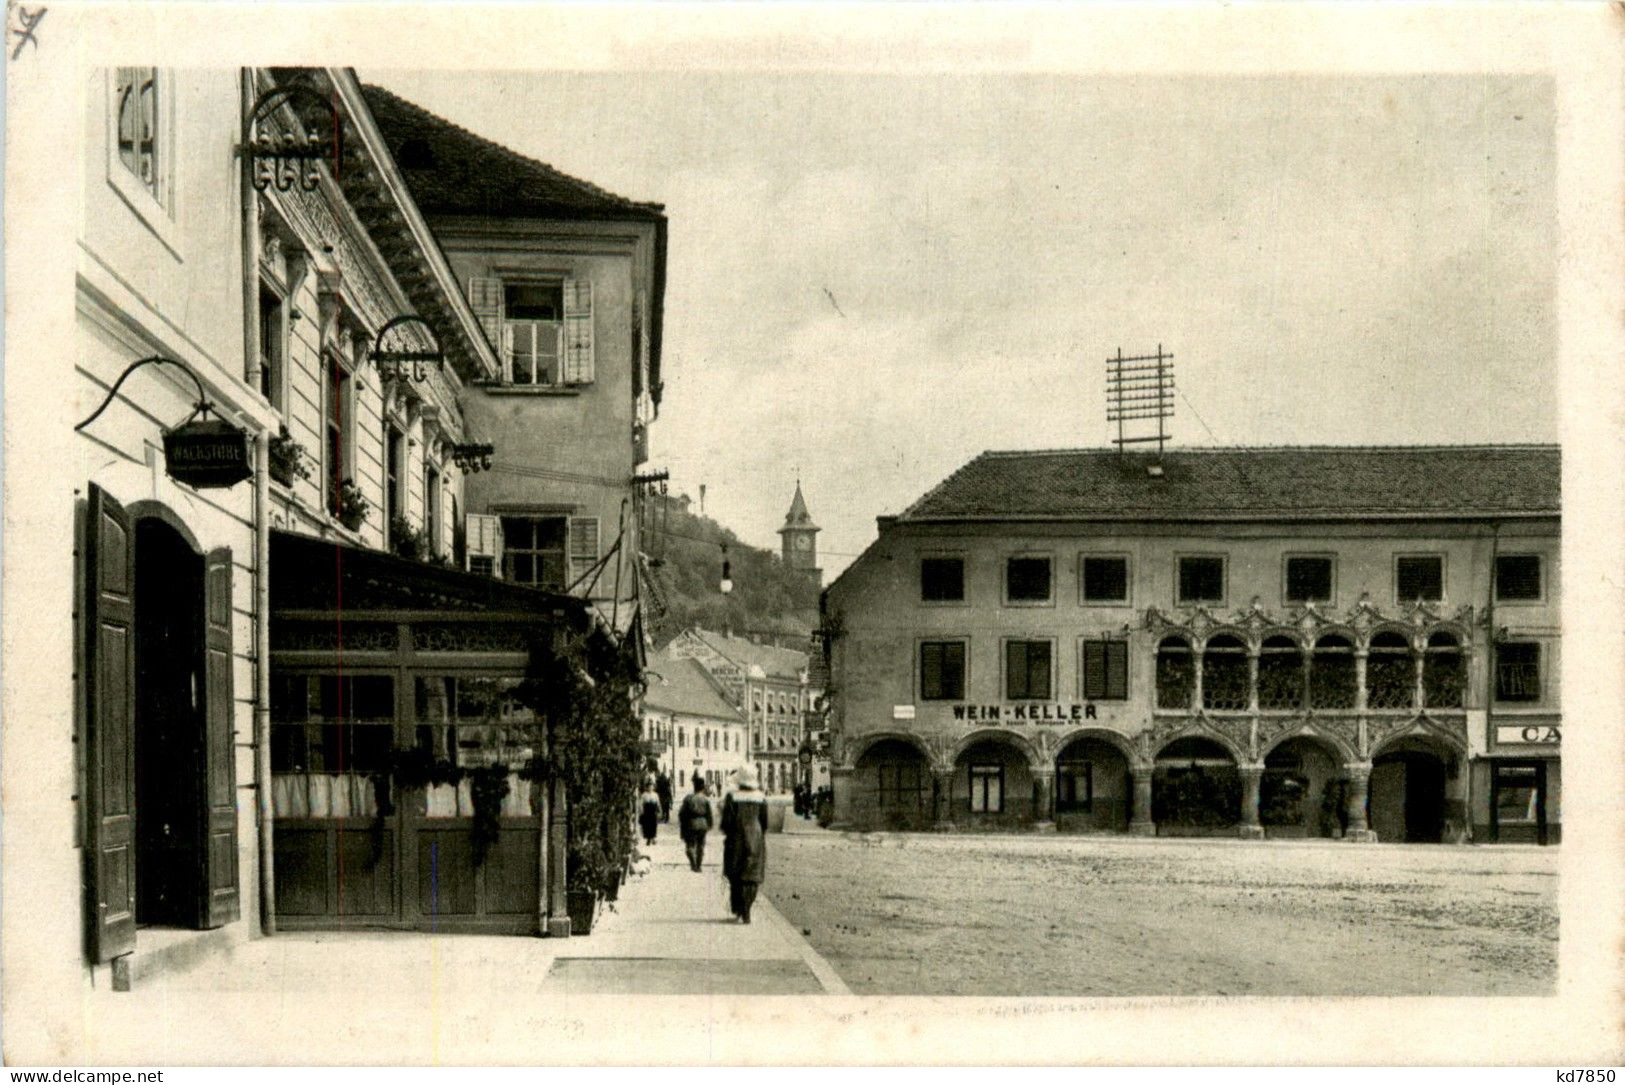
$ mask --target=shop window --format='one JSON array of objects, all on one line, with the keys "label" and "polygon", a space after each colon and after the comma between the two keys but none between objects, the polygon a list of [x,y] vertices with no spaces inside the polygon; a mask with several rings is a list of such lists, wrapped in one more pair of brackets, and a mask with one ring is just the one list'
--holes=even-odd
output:
[{"label": "shop window", "polygon": [[1261,647],[1258,666],[1258,705],[1263,710],[1295,710],[1303,707],[1305,674],[1303,668],[1303,655],[1298,644],[1288,637],[1274,636],[1265,640]]},{"label": "shop window", "polygon": [[1357,678],[1352,644],[1347,638],[1337,635],[1325,635],[1316,642],[1312,658],[1310,676],[1310,706],[1316,709],[1351,709],[1355,706]]},{"label": "shop window", "polygon": [[1532,642],[1516,642],[1495,645],[1496,700],[1503,702],[1534,702],[1540,699],[1540,645]]},{"label": "shop window", "polygon": [[1129,600],[1128,573],[1128,558],[1118,556],[1096,556],[1086,555],[1081,558],[1082,602],[1097,604],[1126,604]]},{"label": "shop window", "polygon": [[1444,574],[1442,557],[1435,555],[1397,556],[1395,566],[1395,598],[1398,603],[1405,604],[1417,601],[1437,602],[1443,599]]},{"label": "shop window", "polygon": [[1248,709],[1249,699],[1248,665],[1245,646],[1236,637],[1221,634],[1211,639],[1206,646],[1203,656],[1203,706],[1209,710],[1238,711]]},{"label": "shop window", "polygon": [[1193,659],[1189,643],[1180,637],[1172,636],[1161,641],[1157,649],[1156,666],[1157,708],[1162,709],[1185,710],[1190,708],[1194,683]]},{"label": "shop window", "polygon": [[1217,556],[1187,556],[1178,558],[1178,602],[1182,604],[1211,603],[1222,603],[1225,597],[1225,559]]},{"label": "shop window", "polygon": [[877,801],[880,806],[913,808],[920,805],[925,785],[925,779],[922,767],[918,762],[883,762],[876,765],[877,779]]},{"label": "shop window", "polygon": [[922,558],[920,565],[920,585],[922,601],[932,602],[964,601],[964,563],[962,558]]},{"label": "shop window", "polygon": [[1367,665],[1367,703],[1369,708],[1379,710],[1408,709],[1413,706],[1415,674],[1410,644],[1402,634],[1390,631],[1376,633],[1371,639]]},{"label": "shop window", "polygon": [[1493,768],[1494,775],[1493,786],[1497,827],[1536,825],[1540,820],[1540,770],[1533,766],[1496,764]]},{"label": "shop window", "polygon": [[920,645],[920,700],[965,700],[965,643],[960,640],[930,640]]},{"label": "shop window", "polygon": [[365,776],[388,769],[394,736],[394,679],[384,676],[289,675],[273,675],[271,694],[271,766],[273,774],[273,806],[279,817],[333,817],[370,815],[375,808],[375,794]]},{"label": "shop window", "polygon": [[1296,556],[1285,559],[1285,599],[1287,603],[1325,603],[1333,599],[1333,558],[1321,556]]},{"label": "shop window", "polygon": [[968,770],[970,809],[972,813],[1003,813],[1004,769],[1003,765],[980,765],[972,764]]},{"label": "shop window", "polygon": [[1429,637],[1424,654],[1423,681],[1424,706],[1430,708],[1461,708],[1464,704],[1466,680],[1465,666],[1457,639],[1451,633],[1437,632]]},{"label": "shop window", "polygon": [[1092,763],[1085,761],[1062,761],[1057,764],[1055,803],[1057,812],[1089,812],[1092,808]]},{"label": "shop window", "polygon": [[1128,643],[1123,640],[1087,640],[1082,645],[1082,694],[1085,700],[1126,700],[1128,695]]},{"label": "shop window", "polygon": [[591,283],[585,280],[509,281],[477,276],[469,280],[469,303],[503,360],[505,383],[513,387],[556,387],[588,384],[594,380],[593,312]]},{"label": "shop window", "polygon": [[1539,555],[1525,554],[1521,555],[1499,555],[1496,560],[1495,571],[1495,592],[1497,601],[1539,601],[1542,597],[1542,580],[1541,559]]},{"label": "shop window", "polygon": [[[454,676],[417,676],[414,681],[413,718],[416,746],[440,759],[465,769],[499,767],[508,769],[508,788],[499,808],[502,816],[517,817],[531,814],[530,788],[524,785],[519,774],[535,758],[538,735],[533,712],[516,694],[523,681],[516,677]],[[425,789],[426,816],[433,818],[472,817],[475,811],[471,781],[466,779],[456,784],[431,785]]]},{"label": "shop window", "polygon": [[1047,700],[1051,697],[1052,649],[1049,641],[1010,640],[1005,643],[1006,676],[1006,700]]},{"label": "shop window", "polygon": [[1050,557],[1010,557],[1006,563],[1006,601],[1011,603],[1030,602],[1047,602],[1051,599],[1052,581],[1052,565]]}]

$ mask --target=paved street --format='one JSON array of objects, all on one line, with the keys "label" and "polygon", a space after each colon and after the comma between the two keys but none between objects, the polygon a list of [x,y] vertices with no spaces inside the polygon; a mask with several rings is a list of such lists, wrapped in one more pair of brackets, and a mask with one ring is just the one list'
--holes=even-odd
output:
[{"label": "paved street", "polygon": [[825,834],[776,836],[767,892],[857,994],[1085,996],[1178,995],[1545,995],[1555,990],[1557,939],[1557,851],[1526,847],[1353,846],[1336,842],[1241,842],[1021,835]]}]

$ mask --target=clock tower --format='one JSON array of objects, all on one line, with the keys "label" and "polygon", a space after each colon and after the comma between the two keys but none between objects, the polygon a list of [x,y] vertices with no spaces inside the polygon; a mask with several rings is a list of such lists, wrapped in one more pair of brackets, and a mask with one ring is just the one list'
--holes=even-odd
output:
[{"label": "clock tower", "polygon": [[798,478],[792,503],[786,517],[784,525],[778,530],[782,540],[782,554],[785,565],[806,573],[816,585],[821,586],[821,569],[817,568],[816,545],[816,535],[821,529],[813,523],[804,500]]}]

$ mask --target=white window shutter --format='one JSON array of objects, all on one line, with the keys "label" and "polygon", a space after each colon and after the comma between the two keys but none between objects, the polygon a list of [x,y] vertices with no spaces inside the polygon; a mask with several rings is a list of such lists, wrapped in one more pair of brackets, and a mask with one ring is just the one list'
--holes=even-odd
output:
[{"label": "white window shutter", "polygon": [[594,379],[594,342],[593,331],[592,286],[590,280],[566,279],[563,285],[565,354],[563,368],[564,383],[572,384],[591,383]]},{"label": "white window shutter", "polygon": [[501,351],[505,346],[502,332],[504,316],[504,293],[502,279],[489,277],[471,277],[468,282],[468,295],[470,307],[480,322],[491,345]]},{"label": "white window shutter", "polygon": [[596,517],[572,517],[569,521],[569,536],[568,540],[572,580],[580,578],[599,558],[599,523]]},{"label": "white window shutter", "polygon": [[500,517],[493,515],[468,513],[465,518],[466,528],[467,552],[471,559],[476,556],[492,558],[494,568],[500,569],[502,560],[502,534]]}]

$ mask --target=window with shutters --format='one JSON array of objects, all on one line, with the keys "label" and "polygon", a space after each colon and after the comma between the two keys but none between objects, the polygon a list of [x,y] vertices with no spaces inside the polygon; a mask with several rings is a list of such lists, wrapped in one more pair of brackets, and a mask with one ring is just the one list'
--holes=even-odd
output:
[{"label": "window with shutters", "polygon": [[570,577],[572,585],[586,578],[590,581],[590,574],[599,559],[599,523],[597,518],[583,517],[573,517],[569,521]]},{"label": "window with shutters", "polygon": [[504,544],[503,563],[504,577],[515,582],[563,592],[567,585],[567,566],[568,519],[562,516],[545,517],[503,516],[501,520]]},{"label": "window with shutters", "polygon": [[1082,649],[1082,695],[1085,700],[1126,700],[1128,696],[1128,643],[1124,639],[1107,640],[1085,640]]},{"label": "window with shutters", "polygon": [[1010,640],[1005,642],[1005,691],[1007,700],[1049,700],[1052,695],[1052,664],[1053,650],[1050,640]]},{"label": "window with shutters", "polygon": [[963,640],[921,642],[919,649],[920,699],[925,701],[942,700],[962,700],[965,694],[966,644]]},{"label": "window with shutters", "polygon": [[503,364],[503,384],[516,388],[556,389],[592,383],[595,378],[592,294],[591,283],[583,279],[530,280],[477,277],[469,280],[469,302]]}]

